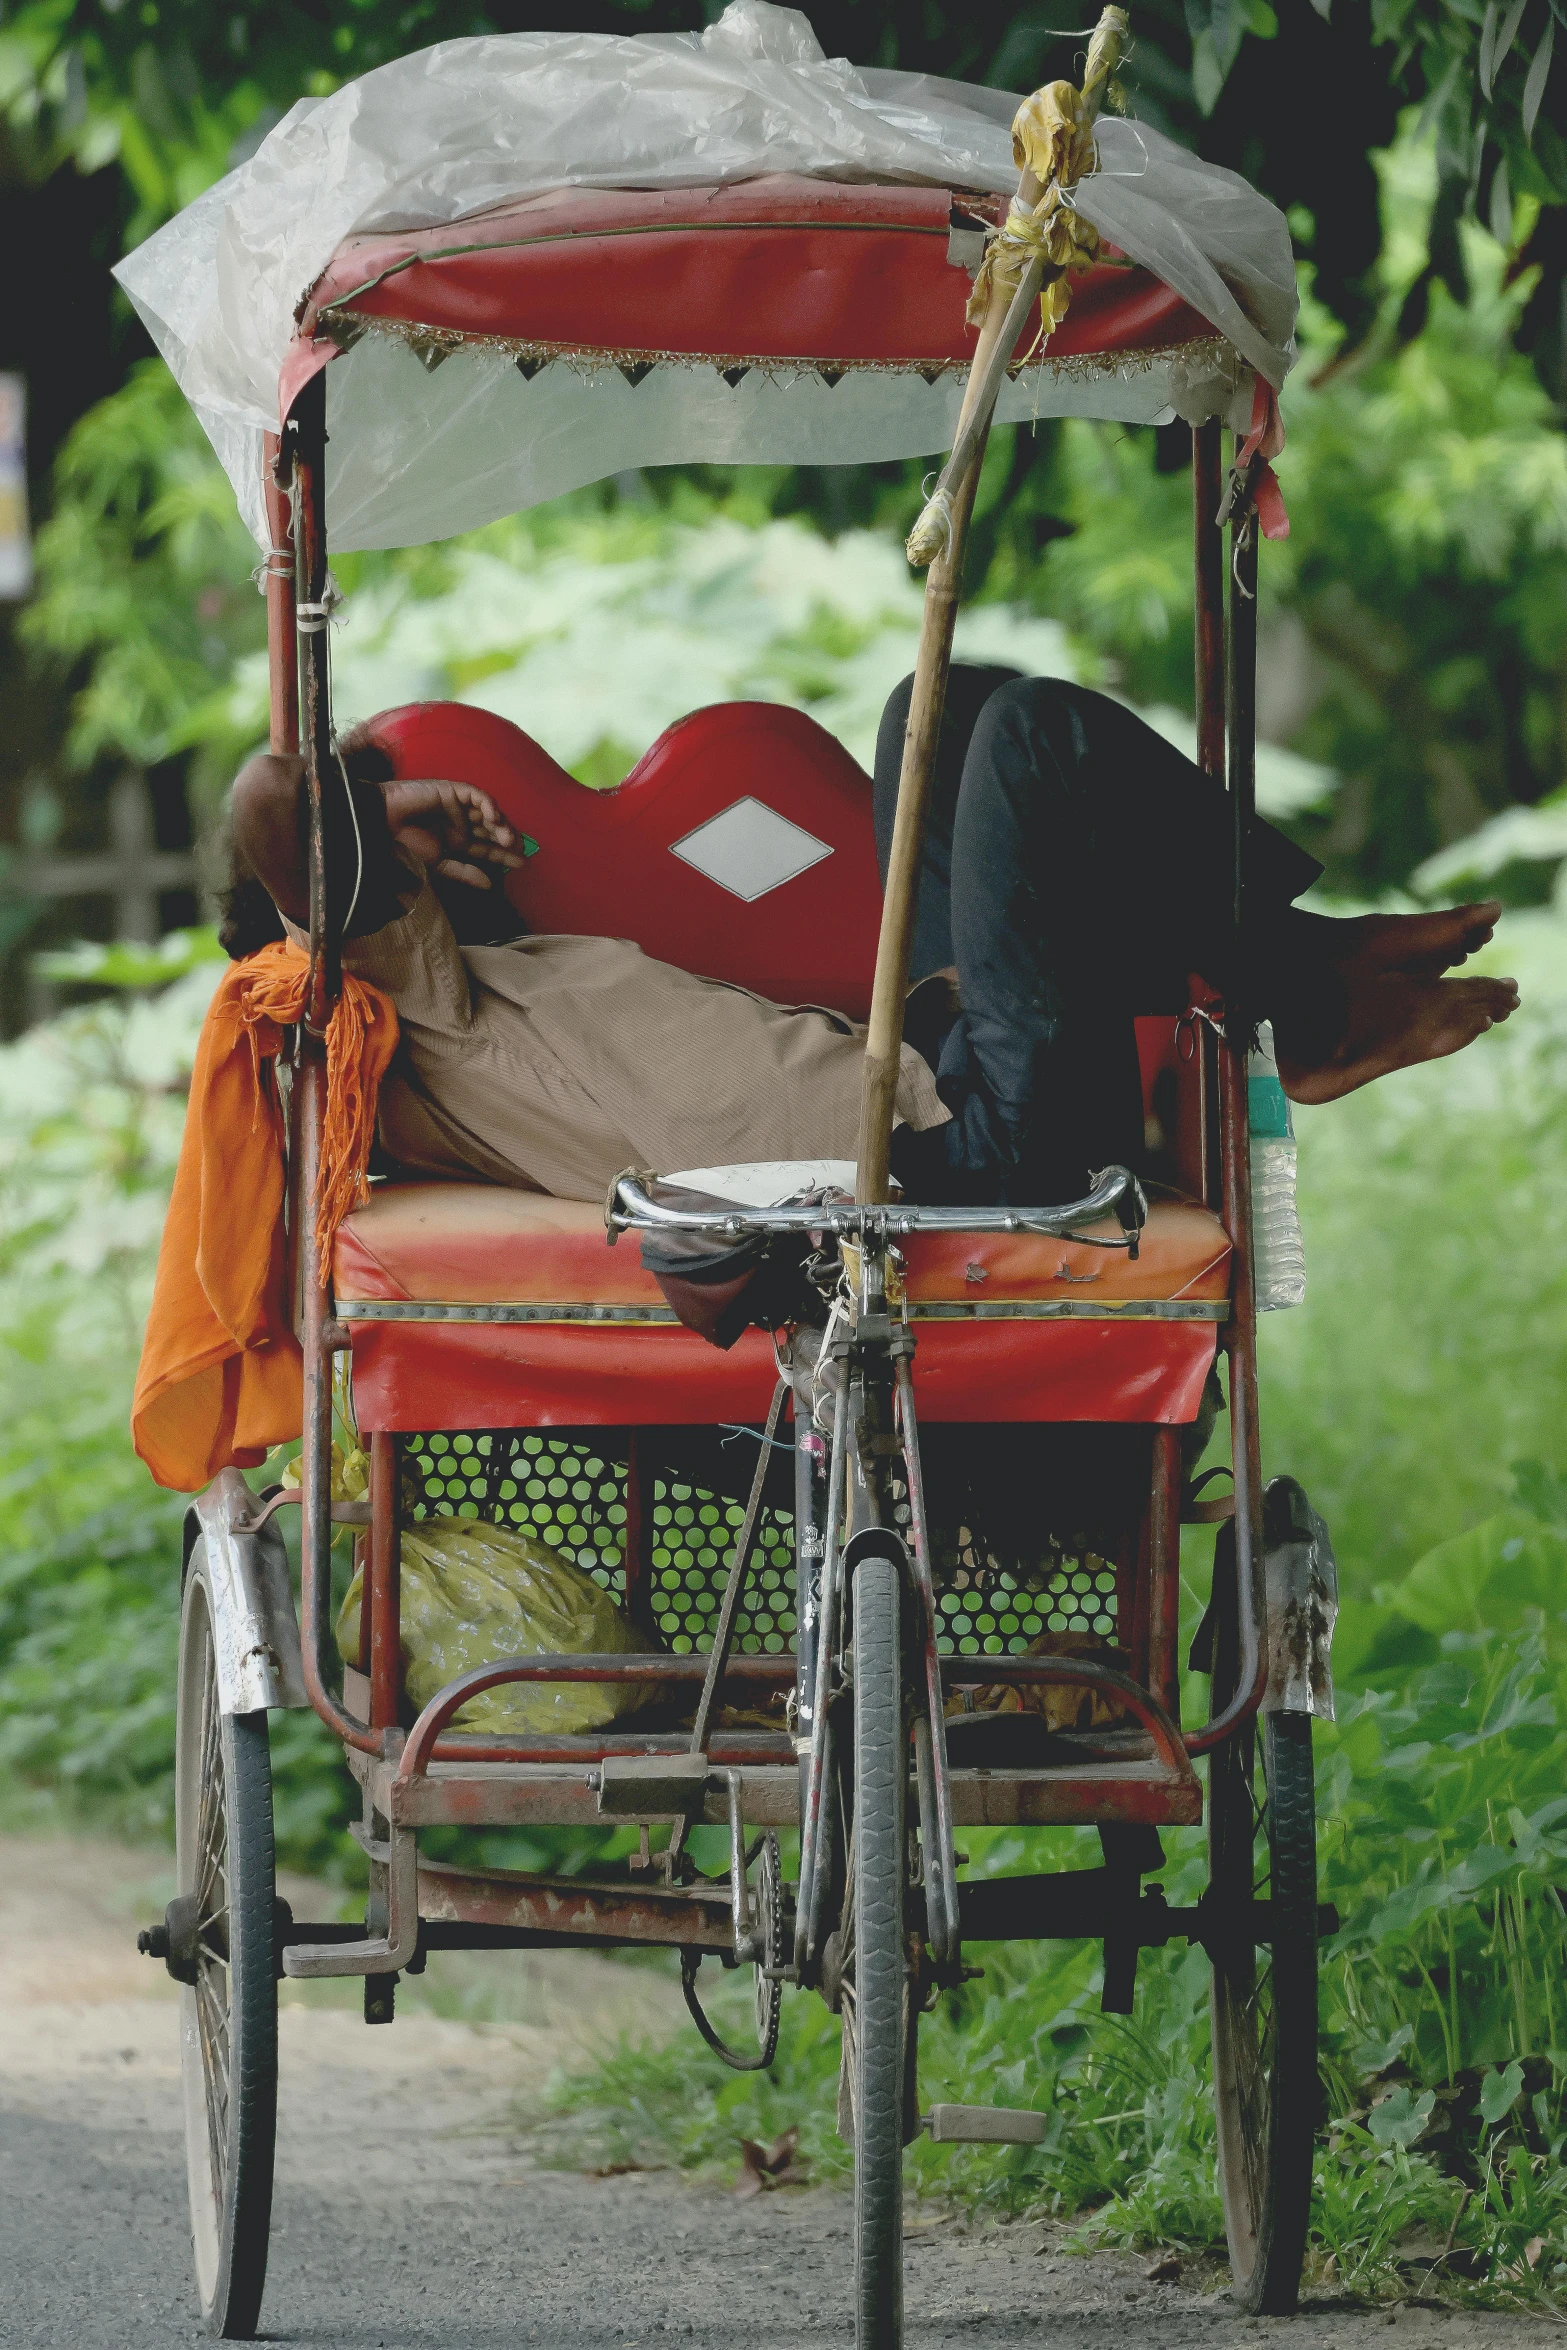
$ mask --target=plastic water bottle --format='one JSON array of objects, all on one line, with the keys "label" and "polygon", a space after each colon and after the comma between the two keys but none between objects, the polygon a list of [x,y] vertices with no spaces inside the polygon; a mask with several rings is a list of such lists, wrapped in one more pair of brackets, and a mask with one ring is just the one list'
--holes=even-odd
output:
[{"label": "plastic water bottle", "polygon": [[1305,1295],[1305,1260],[1297,1204],[1297,1152],[1288,1100],[1283,1091],[1275,1061],[1271,1027],[1266,1022],[1259,1027],[1258,1046],[1249,1059],[1248,1088],[1255,1294],[1259,1312],[1300,1305]]}]

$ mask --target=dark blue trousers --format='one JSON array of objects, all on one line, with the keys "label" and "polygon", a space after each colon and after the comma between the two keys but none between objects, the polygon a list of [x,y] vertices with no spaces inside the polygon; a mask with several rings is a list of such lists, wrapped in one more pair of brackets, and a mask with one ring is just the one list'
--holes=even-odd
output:
[{"label": "dark blue trousers", "polygon": [[[952,670],[935,770],[910,979],[956,966],[962,1010],[929,1026],[911,1005],[911,1036],[931,1058],[952,1123],[920,1134],[901,1126],[893,1138],[893,1171],[911,1197],[935,1202],[1041,1204],[1083,1196],[1091,1171],[1116,1162],[1138,1168],[1145,1148],[1134,1017],[1185,1009],[1193,971],[1261,1017],[1273,1016],[1325,983],[1311,968],[1310,928],[1290,907],[1322,869],[1303,851],[1258,819],[1246,846],[1248,929],[1238,948],[1232,923],[1231,812],[1227,793],[1133,713],[1102,695],[1066,682],[959,664]],[[875,825],[885,881],[912,678],[891,695],[880,727],[875,768]]]}]

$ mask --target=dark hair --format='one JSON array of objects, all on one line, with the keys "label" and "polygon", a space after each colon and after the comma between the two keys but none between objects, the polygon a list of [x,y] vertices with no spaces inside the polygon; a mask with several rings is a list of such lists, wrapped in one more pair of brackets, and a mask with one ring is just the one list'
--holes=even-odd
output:
[{"label": "dark hair", "polygon": [[268,944],[286,937],[284,926],[271,897],[259,879],[243,862],[230,842],[230,884],[219,893],[218,941],[228,956],[235,961],[246,959]]}]

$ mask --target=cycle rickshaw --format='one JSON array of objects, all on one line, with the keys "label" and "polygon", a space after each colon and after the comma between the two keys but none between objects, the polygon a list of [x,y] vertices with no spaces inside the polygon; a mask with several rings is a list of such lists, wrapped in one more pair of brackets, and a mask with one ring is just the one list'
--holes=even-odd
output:
[{"label": "cycle rickshaw", "polygon": [[[1287,235],[1262,198],[1127,124],[1092,124],[1126,21],[1107,10],[1081,92],[1055,85],[1077,161],[1016,175],[1011,97],[896,75],[848,76],[812,57],[798,18],[743,0],[705,36],[645,43],[537,36],[454,44],[368,77],[351,116],[306,110],[124,272],[249,497],[257,469],[189,289],[230,277],[219,323],[232,358],[315,235],[330,248],[297,286],[262,472],[274,746],[305,757],[315,846],[307,1010],[279,1067],[289,1138],[288,1226],[303,1363],[301,1487],[263,1497],[230,1466],[191,1504],[185,1542],[178,1740],[178,1896],[147,1943],[179,1977],[196,2278],[212,2331],[253,2333],[267,2264],[279,1977],[362,1976],[368,2020],[391,2020],[396,1979],[438,1949],[658,1945],[680,1951],[689,1995],[701,1957],[756,1969],[757,2064],[770,2060],[784,1986],[812,1989],[844,2016],[842,2124],[855,2144],[857,2338],[901,2340],[901,2162],[910,2136],[1029,2141],[1033,2114],[918,2105],[917,2018],[978,1941],[1067,1936],[1103,1941],[1103,2007],[1130,2012],[1139,1950],[1189,1937],[1210,1955],[1219,2164],[1236,2292],[1251,2310],[1288,2311],[1301,2277],[1318,2106],[1312,1713],[1330,1709],[1331,1550],[1300,1488],[1260,1480],[1245,1053],[1218,1008],[1139,1022],[1142,1072],[1182,1187],[1151,1205],[1127,1169],[1106,1170],[1089,1198],[1026,1209],[925,1209],[890,1199],[874,1100],[897,1050],[923,757],[938,719],[964,527],[990,419],[1069,413],[1193,426],[1198,751],[1234,797],[1237,919],[1253,786],[1257,504],[1293,305]],[[622,936],[695,972],[869,1021],[867,1136],[855,1185],[782,1206],[778,1180],[695,1202],[630,1172],[604,1207],[489,1186],[390,1181],[343,1222],[328,1262],[315,1242],[327,1027],[339,982],[319,819],[332,776],[327,519],[358,546],[441,536],[623,467],[704,457],[847,462],[947,449],[887,909],[882,912],[865,776],[813,720],[767,704],[702,710],[661,740],[617,792],[590,794],[508,722],[467,705],[416,704],[374,722],[397,772],[482,782],[538,850],[508,885],[532,929]],[[574,1545],[642,1639],[635,1653],[501,1656],[449,1682],[414,1716],[401,1682],[400,1542],[410,1526],[455,1509],[552,1532],[561,1493],[575,1495]],[[362,1929],[295,1920],[274,1893],[267,1712],[308,1703],[340,1740],[361,1793],[370,1893]],[[810,1250],[824,1310],[716,1351],[679,1322],[625,1237],[678,1231]],[[1115,1490],[1103,1549],[1070,1556],[1041,1522],[1030,1561],[986,1532],[986,1462],[1049,1431],[1060,1460]],[[422,1857],[420,1830],[524,1824],[669,1829],[657,1865],[552,1877]],[[497,1686],[587,1682],[681,1690],[695,1713],[678,1727],[503,1735],[462,1726],[463,1707]],[[954,1835],[967,1823],[1094,1826],[1102,1867],[961,1882]],[[1193,1647],[1212,1683],[1209,1719],[1181,1725],[1178,1543],[1191,1522],[1215,1528],[1213,1596]],[[592,88],[667,108],[640,146],[550,160],[589,134],[565,98]],[[357,1666],[331,1663],[329,1548],[340,1524],[356,1528],[364,1575]],[[1166,1903],[1158,1830],[1207,1819],[1210,1883],[1192,1909]],[[366,1499],[332,1500],[333,1370],[342,1357],[370,1474]],[[502,51],[543,107],[526,169],[483,95]],[[1224,1357],[1229,1490],[1193,1484],[1191,1434]],[[951,1710],[977,1689],[1067,1693],[1053,1718]],[[1038,301],[1062,272],[1020,211],[1067,239],[1073,276],[1041,343]],[[684,1848],[693,1823],[728,1829],[729,1870],[704,1878]],[[353,184],[377,125],[419,162]],[[298,1618],[277,1512],[302,1507]],[[784,1879],[777,1831],[798,1835],[798,1875]],[[992,274],[977,347],[964,310]],[[740,1471],[721,1435],[761,1439]]]}]

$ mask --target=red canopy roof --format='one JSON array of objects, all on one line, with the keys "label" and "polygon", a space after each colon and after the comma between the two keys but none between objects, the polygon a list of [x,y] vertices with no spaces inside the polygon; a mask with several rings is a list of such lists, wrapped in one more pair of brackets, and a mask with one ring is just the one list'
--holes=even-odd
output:
[{"label": "red canopy roof", "polygon": [[[516,343],[520,353],[607,353],[622,363],[665,356],[744,362],[942,370],[967,366],[975,344],[964,318],[970,276],[949,255],[950,231],[967,232],[969,261],[980,219],[996,217],[1000,200],[917,186],[877,186],[777,174],[727,185],[676,190],[562,189],[438,227],[348,237],[315,287],[300,330],[346,340],[348,320],[382,320],[434,355],[457,338]],[[1049,344],[1049,358],[1163,350],[1214,334],[1213,328],[1155,276],[1107,251],[1105,262],[1075,285],[1071,310]]]}]

